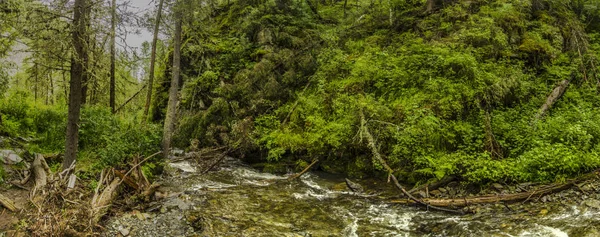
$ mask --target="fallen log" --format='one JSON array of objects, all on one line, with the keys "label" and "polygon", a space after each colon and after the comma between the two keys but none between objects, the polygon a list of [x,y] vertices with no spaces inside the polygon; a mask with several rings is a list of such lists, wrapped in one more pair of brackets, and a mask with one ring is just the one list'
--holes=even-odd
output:
[{"label": "fallen log", "polygon": [[[551,94],[547,97],[546,101],[540,108],[538,112],[535,117],[535,121],[536,121],[542,118],[546,113],[558,100],[564,93],[566,90],[568,86],[570,81],[568,80],[564,80],[559,83],[559,85],[554,88]],[[574,75],[571,76],[574,77]]]},{"label": "fallen log", "polygon": [[[465,207],[471,205],[481,204],[506,203],[524,201],[539,198],[545,195],[558,192],[572,187],[575,183],[568,183],[566,184],[556,185],[534,191],[510,194],[490,195],[460,198],[442,198],[438,199],[434,198],[428,198],[420,200],[423,202],[433,206],[446,207]],[[391,203],[401,204],[416,203],[412,200],[407,199],[403,200],[393,200]]]},{"label": "fallen log", "polygon": [[12,200],[7,197],[3,196],[5,195],[0,194],[0,202],[1,206],[3,206],[9,210],[13,212],[15,212],[19,210],[19,209]]},{"label": "fallen log", "polygon": [[[503,203],[520,202],[526,202],[530,200],[540,198],[543,196],[562,191],[572,187],[578,183],[586,181],[598,177],[600,169],[579,178],[563,184],[556,184],[543,187],[536,190],[525,192],[510,194],[488,195],[460,198],[438,198],[440,199],[432,198],[422,199],[421,201],[433,206],[446,207],[465,207],[470,205],[483,204]],[[401,200],[394,200],[390,202],[392,203],[407,204],[416,202],[414,200],[406,199]]]},{"label": "fallen log", "polygon": [[316,159],[304,169],[300,172],[289,177],[288,180],[292,180],[296,179],[300,177],[309,170],[313,166],[320,160]]},{"label": "fallen log", "polygon": [[378,150],[378,148],[373,137],[369,131],[367,127],[367,122],[364,115],[362,110],[360,114],[361,120],[361,124],[362,134],[367,140],[367,144],[370,149],[374,159],[377,162],[388,172],[388,176],[393,182],[396,187],[405,195],[411,200],[420,205],[427,208],[428,210],[431,209],[447,212],[461,214],[465,213],[461,210],[457,210],[445,208],[442,206],[437,205],[428,203],[418,199],[406,190],[399,182],[393,173],[393,170],[382,157]]}]

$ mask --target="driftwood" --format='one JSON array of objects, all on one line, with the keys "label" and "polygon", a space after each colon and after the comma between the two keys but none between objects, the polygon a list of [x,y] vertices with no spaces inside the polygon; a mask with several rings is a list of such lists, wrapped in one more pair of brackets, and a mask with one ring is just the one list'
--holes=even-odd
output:
[{"label": "driftwood", "polygon": [[289,177],[288,180],[292,180],[296,179],[300,177],[308,171],[313,166],[320,160],[316,159],[304,169],[300,172]]},{"label": "driftwood", "polygon": [[563,81],[559,83],[559,85],[554,88],[551,94],[547,97],[546,101],[540,108],[538,112],[535,117],[535,121],[536,121],[542,118],[546,113],[558,100],[563,95],[567,88],[569,84],[569,80],[563,80]]},{"label": "driftwood", "polygon": [[0,195],[0,205],[3,206],[9,210],[13,212],[15,212],[19,210],[19,209],[12,200],[8,198],[1,194]]},{"label": "driftwood", "polygon": [[420,205],[428,209],[432,209],[447,212],[453,213],[464,214],[464,212],[460,210],[456,210],[445,208],[439,205],[429,203],[418,199],[408,192],[399,182],[393,173],[393,169],[387,164],[379,152],[377,146],[373,137],[369,131],[367,127],[367,123],[364,115],[361,110],[361,124],[362,134],[367,140],[367,145],[371,150],[374,160],[383,166],[388,173],[388,177],[392,180],[397,189],[398,189],[411,200]]}]

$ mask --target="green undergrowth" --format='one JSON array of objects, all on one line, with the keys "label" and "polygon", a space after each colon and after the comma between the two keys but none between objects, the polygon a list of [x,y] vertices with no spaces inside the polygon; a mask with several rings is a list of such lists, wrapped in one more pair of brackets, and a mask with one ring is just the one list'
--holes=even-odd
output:
[{"label": "green undergrowth", "polygon": [[[379,151],[404,182],[421,183],[454,174],[469,183],[484,184],[490,182],[560,181],[600,167],[600,103],[597,86],[598,54],[600,49],[598,4],[593,1],[518,1],[514,0],[434,1],[435,7],[428,12],[424,1],[356,1],[357,7],[344,8],[342,1],[319,1],[317,13],[302,1],[273,0],[259,3],[252,1],[229,1],[213,7],[209,14],[200,15],[190,24],[183,56],[184,85],[182,91],[182,119],[176,135],[176,145],[183,147],[196,137],[203,146],[230,146],[250,161],[305,165],[315,158],[321,159],[320,169],[357,176],[384,175],[380,164],[374,163],[362,132],[361,113],[365,116],[367,129],[372,133]],[[549,93],[563,80],[571,80],[565,95],[539,120],[534,119]],[[162,78],[169,78],[167,68]]]},{"label": "green undergrowth", "polygon": [[[140,125],[138,117],[125,114],[113,115],[106,106],[84,106],[82,110],[79,131],[79,152],[77,160],[78,170],[87,175],[93,176],[105,168],[112,167],[124,167],[130,163],[134,156],[146,157],[158,151],[160,147],[161,127],[151,123]],[[44,154],[64,153],[65,136],[67,112],[66,106],[58,105],[50,106],[34,101],[30,94],[23,92],[16,92],[8,94],[0,100],[0,113],[2,117],[2,123],[0,127],[0,132],[3,136],[24,138],[30,141],[26,145],[25,149],[30,152],[36,152]],[[149,177],[153,175],[160,166],[160,158],[149,160],[144,167]],[[61,168],[59,162],[50,165],[55,169]]]}]

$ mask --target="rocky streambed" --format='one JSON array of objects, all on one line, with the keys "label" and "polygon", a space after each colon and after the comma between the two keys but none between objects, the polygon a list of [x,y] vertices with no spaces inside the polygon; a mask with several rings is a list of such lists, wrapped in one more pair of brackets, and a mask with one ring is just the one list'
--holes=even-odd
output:
[{"label": "rocky streambed", "polygon": [[[390,185],[361,182],[365,188],[365,193],[355,193],[345,188],[343,177],[322,173],[310,172],[293,181],[286,181],[287,176],[275,175],[261,172],[233,159],[227,159],[217,171],[201,175],[195,166],[186,161],[169,164],[168,175],[163,181],[164,185],[159,192],[164,198],[145,207],[131,211],[109,220],[104,236],[478,236],[600,236],[600,195],[597,182],[586,183],[574,189],[570,189],[525,203],[487,205],[474,207],[477,213],[469,215],[455,215],[424,210],[417,207],[390,204],[388,198],[394,198],[394,191],[384,188]],[[532,187],[506,186],[497,184],[486,192],[509,192],[513,189]],[[462,191],[443,188],[433,191],[431,195],[450,196]]]}]

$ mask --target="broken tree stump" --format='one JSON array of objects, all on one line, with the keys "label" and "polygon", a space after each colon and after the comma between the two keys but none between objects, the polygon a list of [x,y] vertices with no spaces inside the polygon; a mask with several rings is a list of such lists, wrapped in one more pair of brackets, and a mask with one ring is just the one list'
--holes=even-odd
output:
[{"label": "broken tree stump", "polygon": [[108,209],[112,203],[114,199],[118,194],[118,188],[122,180],[118,177],[115,177],[112,181],[99,195],[97,194],[93,197],[91,205],[92,207],[92,224],[97,224],[100,220],[106,213]]}]

